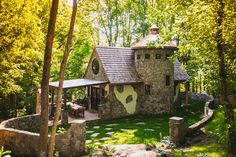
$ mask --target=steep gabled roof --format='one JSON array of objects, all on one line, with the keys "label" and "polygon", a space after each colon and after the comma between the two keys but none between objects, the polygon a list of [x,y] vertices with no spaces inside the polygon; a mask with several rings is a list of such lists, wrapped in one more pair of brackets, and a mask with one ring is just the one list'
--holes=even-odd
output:
[{"label": "steep gabled roof", "polygon": [[186,73],[188,72],[183,72],[181,68],[181,64],[177,58],[174,65],[174,80],[177,81],[185,81],[189,79],[190,78],[188,74]]},{"label": "steep gabled roof", "polygon": [[138,73],[136,72],[134,60],[134,53],[132,49],[130,48],[109,47],[102,47],[98,46],[95,48],[97,52],[102,63],[104,69],[108,78],[109,82],[113,84],[135,83],[141,82],[143,82],[142,81],[138,75]]}]

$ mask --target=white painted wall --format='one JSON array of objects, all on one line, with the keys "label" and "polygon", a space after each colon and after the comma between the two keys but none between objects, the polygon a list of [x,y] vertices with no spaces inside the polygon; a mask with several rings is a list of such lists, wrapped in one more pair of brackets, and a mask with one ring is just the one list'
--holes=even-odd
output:
[{"label": "white painted wall", "polygon": [[[126,110],[129,114],[131,114],[135,113],[136,106],[137,102],[137,94],[134,89],[131,85],[123,85],[123,90],[124,88],[123,92],[120,92],[118,91],[116,85],[114,88],[114,92],[116,97],[124,106]],[[131,102],[126,103],[126,98],[130,95],[132,95],[133,99]]]}]

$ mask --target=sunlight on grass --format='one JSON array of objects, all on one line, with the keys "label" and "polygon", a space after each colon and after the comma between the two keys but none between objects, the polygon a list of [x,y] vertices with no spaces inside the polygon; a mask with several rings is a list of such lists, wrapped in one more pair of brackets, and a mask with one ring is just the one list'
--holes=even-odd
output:
[{"label": "sunlight on grass", "polygon": [[177,157],[225,157],[225,154],[224,154],[222,149],[216,144],[200,144],[202,145],[198,145],[190,147],[188,152],[175,151],[175,152],[174,156]]},{"label": "sunlight on grass", "polygon": [[190,101],[191,105],[191,109],[181,109],[171,114],[167,114],[152,116],[148,116],[136,115],[124,118],[117,119],[113,120],[100,120],[93,122],[92,121],[87,123],[86,141],[86,145],[89,146],[107,144],[127,144],[150,143],[154,144],[158,142],[160,138],[168,135],[169,131],[168,127],[169,117],[175,116],[179,116],[185,118],[185,124],[190,125],[200,120],[203,114],[203,105],[205,104],[197,101]]}]

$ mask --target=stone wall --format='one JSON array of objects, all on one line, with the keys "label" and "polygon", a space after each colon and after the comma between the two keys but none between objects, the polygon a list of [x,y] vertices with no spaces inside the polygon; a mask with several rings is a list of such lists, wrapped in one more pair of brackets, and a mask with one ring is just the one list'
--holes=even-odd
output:
[{"label": "stone wall", "polygon": [[[179,144],[180,144],[183,139],[185,135],[191,135],[196,131],[203,127],[210,121],[213,116],[214,113],[212,109],[209,107],[211,103],[215,102],[214,101],[213,97],[206,94],[202,94],[198,93],[188,92],[188,95],[190,99],[205,102],[204,111],[204,116],[201,120],[190,126],[189,125],[186,129],[182,128],[184,127],[184,122],[183,124],[184,119],[180,117],[171,117],[169,121],[169,131],[170,141],[178,145]],[[180,94],[182,95],[180,96],[184,98],[184,94]]]},{"label": "stone wall", "polygon": [[[139,107],[140,114],[157,114],[169,112],[172,108],[174,97],[174,66],[172,62],[170,60],[166,59],[166,56],[171,54],[174,50],[160,49],[152,49],[148,48],[150,49],[139,49],[135,50],[135,63],[136,69],[140,77],[144,80],[144,84],[152,85],[151,86],[150,95],[145,95],[144,90],[140,101],[142,102]],[[166,82],[166,76],[170,76],[170,83],[167,87]],[[150,59],[145,59],[145,54],[149,54],[150,55]],[[156,54],[159,54],[161,57],[161,59],[156,59]],[[140,59],[137,59],[138,54],[140,57]]]},{"label": "stone wall", "polygon": [[13,118],[5,121],[0,124],[6,127],[6,128],[10,128],[14,129],[27,131],[31,132],[35,132],[35,133],[39,132],[40,122],[40,116],[39,114],[36,114],[32,115],[22,117],[14,118]]},{"label": "stone wall", "polygon": [[[33,115],[29,116],[24,117],[11,119],[7,121],[5,121],[0,124],[0,146],[4,146],[7,149],[11,150],[13,154],[13,155],[22,156],[36,156],[38,152],[39,148],[39,134],[30,132],[29,131],[19,130],[19,128],[25,128],[29,130],[30,127],[34,128],[34,124],[30,123],[32,122],[38,120],[39,115]],[[85,149],[85,139],[86,141],[85,130],[86,126],[85,121],[73,121],[70,128],[64,133],[56,136],[56,150],[60,152],[58,153],[62,156],[68,156],[72,155],[74,156],[78,156],[83,154]],[[38,124],[36,124],[35,128],[32,130],[36,130]],[[27,118],[30,122],[27,122]],[[21,125],[20,121],[21,123],[22,121],[22,127]],[[26,126],[29,124],[31,126]],[[10,128],[13,127],[15,128]]]},{"label": "stone wall", "polygon": [[191,99],[205,102],[204,109],[204,115],[203,119],[202,119],[194,124],[188,127],[187,130],[187,135],[190,135],[197,130],[198,130],[204,126],[210,121],[213,116],[214,112],[213,111],[210,107],[211,104],[214,103],[214,99],[213,97],[206,94],[202,94],[198,93],[188,92],[188,95]]},{"label": "stone wall", "polygon": [[[87,79],[96,80],[100,80],[104,81],[104,80],[108,81],[108,80],[106,76],[105,71],[103,67],[100,59],[97,53],[96,49],[94,49],[94,51],[91,57],[85,73],[84,78]],[[99,70],[98,74],[94,74],[92,70],[92,61],[95,59],[97,59],[99,63]]]}]

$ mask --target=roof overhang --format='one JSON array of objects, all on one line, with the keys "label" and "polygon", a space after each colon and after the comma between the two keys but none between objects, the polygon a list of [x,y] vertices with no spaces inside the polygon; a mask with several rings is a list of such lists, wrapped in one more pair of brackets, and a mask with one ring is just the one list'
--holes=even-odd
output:
[{"label": "roof overhang", "polygon": [[[76,88],[89,86],[98,85],[109,83],[106,81],[91,80],[89,79],[75,79],[73,80],[65,80],[63,83],[63,89],[67,89]],[[59,81],[55,81],[57,82],[50,82],[49,85],[50,88],[58,88],[59,86]]]}]

